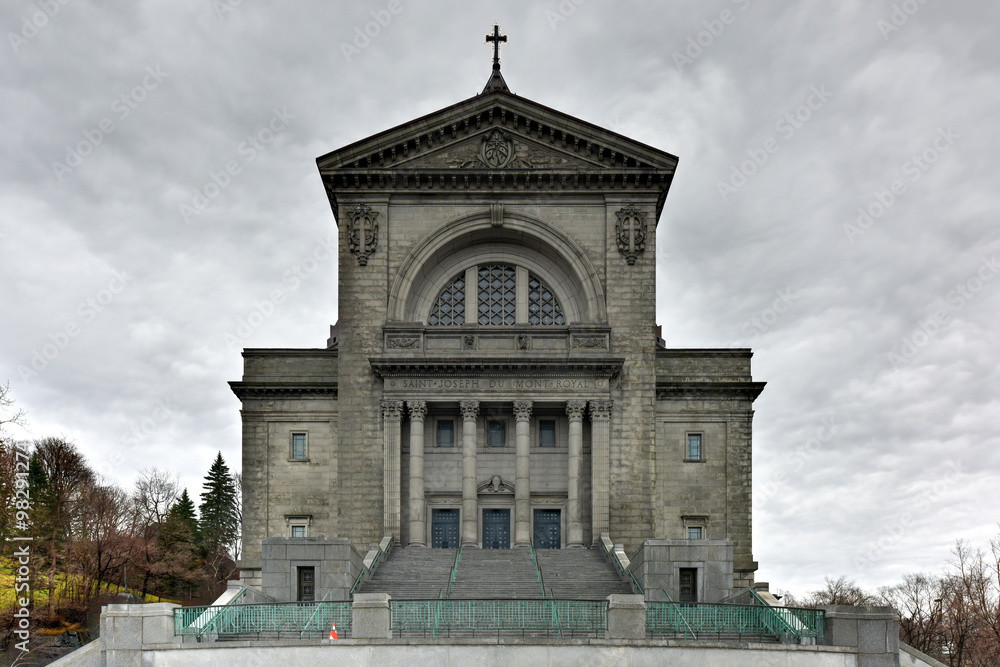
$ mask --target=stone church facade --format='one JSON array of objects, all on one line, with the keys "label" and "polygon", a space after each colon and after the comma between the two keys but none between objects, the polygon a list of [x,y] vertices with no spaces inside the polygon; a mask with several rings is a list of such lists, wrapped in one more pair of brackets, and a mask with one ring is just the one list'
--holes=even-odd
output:
[{"label": "stone church facade", "polygon": [[325,349],[245,349],[243,379],[230,385],[242,403],[244,524],[242,578],[277,599],[318,598],[329,588],[341,597],[360,566],[360,555],[387,536],[403,547],[543,548],[593,548],[605,534],[632,558],[632,568],[647,590],[662,588],[675,599],[718,601],[753,584],[751,532],[752,403],[764,386],[752,380],[748,349],[670,349],[659,337],[655,323],[656,230],[678,161],[674,156],[510,93],[497,65],[483,93],[316,159],[339,232],[338,322]]}]

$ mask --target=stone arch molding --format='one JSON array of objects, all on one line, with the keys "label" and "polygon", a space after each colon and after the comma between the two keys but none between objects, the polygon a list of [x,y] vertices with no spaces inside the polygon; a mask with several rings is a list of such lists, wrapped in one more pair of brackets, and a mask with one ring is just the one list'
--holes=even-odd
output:
[{"label": "stone arch molding", "polygon": [[562,307],[567,323],[606,323],[605,299],[597,271],[580,246],[564,233],[541,219],[505,210],[502,227],[493,226],[489,210],[480,213],[464,216],[449,222],[434,230],[405,257],[393,282],[388,301],[387,322],[406,323],[425,323],[434,301],[450,280],[470,265],[497,262],[525,267],[540,277],[556,295]]}]

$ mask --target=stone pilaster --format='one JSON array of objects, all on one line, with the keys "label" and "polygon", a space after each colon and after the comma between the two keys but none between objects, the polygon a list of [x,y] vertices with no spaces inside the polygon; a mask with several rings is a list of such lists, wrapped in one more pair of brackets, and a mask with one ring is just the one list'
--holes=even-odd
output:
[{"label": "stone pilaster", "polygon": [[424,423],[427,412],[427,405],[425,401],[408,401],[407,406],[409,410],[410,424],[409,438],[410,446],[409,469],[409,504],[408,508],[409,522],[409,545],[414,546],[426,546],[426,523],[424,489]]},{"label": "stone pilaster", "polygon": [[400,537],[400,449],[401,417],[403,402],[398,400],[381,400],[383,423],[384,499],[384,533],[392,535],[394,539],[398,541]]},{"label": "stone pilaster", "polygon": [[566,543],[568,548],[583,546],[580,498],[580,481],[582,460],[583,434],[582,420],[586,409],[586,401],[575,400],[566,402],[566,410],[569,420],[568,484],[567,505],[568,524],[567,539]]},{"label": "stone pilaster", "polygon": [[477,452],[476,431],[479,405],[479,401],[461,401],[460,406],[463,419],[463,467],[462,490],[463,494],[462,527],[462,544],[474,546],[478,543],[478,532],[477,465],[476,456]]},{"label": "stone pilaster", "polygon": [[515,433],[516,455],[515,501],[515,546],[527,546],[530,541],[530,424],[532,405],[531,401],[514,401],[514,412],[516,420]]},{"label": "stone pilaster", "polygon": [[592,525],[593,540],[596,544],[602,533],[609,533],[610,441],[610,420],[613,404],[613,400],[590,401],[590,408],[592,443],[591,449]]}]

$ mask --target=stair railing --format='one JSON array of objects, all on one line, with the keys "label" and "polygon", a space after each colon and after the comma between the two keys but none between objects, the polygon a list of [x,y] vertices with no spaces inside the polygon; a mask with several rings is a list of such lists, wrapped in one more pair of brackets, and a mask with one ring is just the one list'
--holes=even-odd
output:
[{"label": "stair railing", "polygon": [[540,585],[543,600],[546,597],[544,579],[539,565],[537,560],[537,556],[533,544],[533,540],[529,537],[529,547],[531,558],[536,570],[536,575]]},{"label": "stair railing", "polygon": [[457,568],[459,564],[464,547],[463,543],[457,551],[451,572],[448,585],[446,599],[450,599],[451,589],[457,574]]},{"label": "stair railing", "polygon": [[678,615],[690,632],[693,639],[697,640],[697,635],[684,614],[683,609],[677,602],[673,600],[665,590],[666,589],[661,588],[665,601],[670,602],[675,608]]},{"label": "stair railing", "polygon": [[299,637],[301,640],[304,632],[308,631],[316,616],[323,607],[322,603],[330,601],[328,599],[332,599],[333,588],[331,588],[324,596],[316,607],[313,613],[303,627],[303,630],[300,630]]}]

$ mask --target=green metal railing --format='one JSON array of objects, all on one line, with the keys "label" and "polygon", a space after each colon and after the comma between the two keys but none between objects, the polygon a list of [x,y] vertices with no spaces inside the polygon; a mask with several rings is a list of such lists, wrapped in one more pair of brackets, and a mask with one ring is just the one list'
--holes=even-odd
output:
[{"label": "green metal railing", "polygon": [[449,582],[447,590],[446,598],[450,598],[451,590],[457,574],[457,569],[460,562],[464,547],[464,544],[460,544],[455,557],[449,578]]},{"label": "green metal railing", "polygon": [[529,544],[530,554],[531,558],[536,570],[536,576],[540,586],[543,600],[546,597],[544,581],[540,566],[539,565],[537,559],[537,555],[533,546],[533,540],[529,538],[528,546]]},{"label": "green metal railing", "polygon": [[693,604],[678,603],[670,601],[647,601],[647,632],[654,634],[668,634],[695,639],[699,635],[772,637],[779,639],[783,637],[823,637],[824,615],[822,610],[743,605],[697,603]]},{"label": "green metal railing", "polygon": [[395,634],[411,633],[434,636],[453,633],[492,634],[519,632],[523,634],[549,633],[596,634],[607,629],[607,601],[545,600],[390,600],[391,628]]},{"label": "green metal railing", "polygon": [[[218,606],[180,607],[174,609],[174,635],[191,635],[200,637],[209,631],[220,636],[269,633],[297,633],[302,637],[327,636],[334,622],[341,637],[350,632],[352,615],[351,603],[340,601],[278,603]],[[210,631],[199,621],[204,618],[211,618]]]},{"label": "green metal railing", "polygon": [[375,557],[369,568],[363,565],[352,587],[349,592],[348,598],[353,600],[353,595],[364,579],[366,575],[372,574],[380,563],[386,561],[391,553],[393,545],[393,541],[390,536],[387,546],[383,549],[380,543]]},{"label": "green metal railing", "polygon": [[624,567],[614,552],[607,549],[602,541],[599,541],[602,552],[606,558],[610,560],[614,566],[617,573],[622,579],[630,583],[634,593],[642,595],[644,592],[643,588],[632,571]]}]

